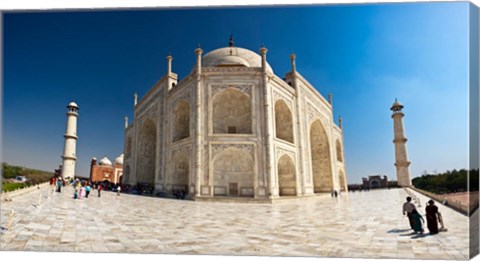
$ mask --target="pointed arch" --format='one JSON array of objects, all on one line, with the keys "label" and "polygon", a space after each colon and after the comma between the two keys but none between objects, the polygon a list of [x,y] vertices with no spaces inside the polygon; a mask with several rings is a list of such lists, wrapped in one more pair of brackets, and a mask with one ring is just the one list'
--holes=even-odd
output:
[{"label": "pointed arch", "polygon": [[213,99],[213,110],[212,115],[213,129],[213,133],[231,133],[252,134],[252,109],[251,100],[249,96],[242,92],[232,88],[229,88],[215,95]]},{"label": "pointed arch", "polygon": [[171,183],[173,189],[177,189],[184,190],[187,194],[188,192],[189,176],[190,170],[190,166],[188,158],[184,154],[178,153],[180,154],[175,155],[173,159],[173,169],[172,174],[170,179]]},{"label": "pointed arch", "polygon": [[214,158],[213,166],[214,178],[213,176],[214,190],[214,195],[241,196],[253,196],[254,172],[254,162],[247,152],[236,148],[228,148]]},{"label": "pointed arch", "polygon": [[286,103],[282,100],[278,100],[275,104],[275,121],[276,137],[283,140],[287,141],[294,144],[293,129],[293,125],[292,114],[289,108]]},{"label": "pointed arch", "polygon": [[328,137],[324,128],[320,120],[315,120],[317,121],[313,122],[310,128],[310,143],[311,165],[314,187],[314,193],[325,192],[330,192],[333,187],[332,168],[330,158],[330,146],[328,141]]},{"label": "pointed arch", "polygon": [[336,153],[337,161],[343,162],[343,158],[342,145],[338,139],[336,141]]},{"label": "pointed arch", "polygon": [[174,109],[173,132],[173,142],[186,138],[190,137],[190,105],[187,101],[183,100],[180,100],[176,105]]},{"label": "pointed arch", "polygon": [[291,157],[285,154],[278,160],[277,168],[279,184],[279,196],[296,196],[296,177],[295,164]]},{"label": "pointed arch", "polygon": [[137,183],[143,183],[153,185],[155,181],[156,160],[156,147],[157,141],[156,136],[156,129],[155,125],[152,120],[147,120],[143,125],[140,130],[139,135],[139,147],[137,159],[138,164],[136,169]]}]

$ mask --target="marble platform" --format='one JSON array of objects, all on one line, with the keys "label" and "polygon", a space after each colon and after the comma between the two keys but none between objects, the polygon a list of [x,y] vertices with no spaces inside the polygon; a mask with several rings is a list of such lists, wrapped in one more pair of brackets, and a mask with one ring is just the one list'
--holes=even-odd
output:
[{"label": "marble platform", "polygon": [[[406,217],[402,215],[402,205],[408,193],[404,189],[374,190],[344,194],[335,199],[328,194],[306,198],[295,198],[277,201],[273,204],[218,202],[200,202],[139,196],[102,191],[100,198],[95,190],[88,199],[74,200],[72,190],[68,188],[60,193],[53,192],[47,187],[14,198],[9,202],[1,202],[1,225],[6,227],[11,209],[15,212],[11,228],[1,234],[0,249],[5,251],[77,252],[98,253],[127,253],[265,256],[328,257],[462,260],[468,259],[469,248],[468,217],[439,204],[448,231],[432,236],[427,232],[423,236],[412,234]],[[424,215],[427,198],[419,195],[420,213]]]}]

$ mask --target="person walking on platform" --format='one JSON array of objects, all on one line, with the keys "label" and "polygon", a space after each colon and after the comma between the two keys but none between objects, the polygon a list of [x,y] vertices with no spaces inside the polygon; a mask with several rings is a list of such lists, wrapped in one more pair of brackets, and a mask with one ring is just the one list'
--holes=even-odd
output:
[{"label": "person walking on platform", "polygon": [[409,222],[411,229],[414,229],[414,221],[412,217],[412,211],[417,209],[416,208],[415,206],[411,201],[412,198],[409,195],[406,199],[406,201],[403,205],[403,215],[405,215],[406,214],[409,219]]},{"label": "person walking on platform", "polygon": [[420,232],[422,235],[424,231],[422,224],[423,223],[425,223],[424,219],[422,217],[419,212],[415,209],[414,209],[411,214],[413,221],[413,228],[415,232],[415,233]]},{"label": "person walking on platform", "polygon": [[86,192],[85,197],[88,198],[89,193],[90,195],[91,188],[89,184],[87,184],[85,188],[85,194]]},{"label": "person walking on platform", "polygon": [[98,192],[98,197],[100,197],[101,196],[102,184],[99,184],[97,188]]},{"label": "person walking on platform", "polygon": [[438,211],[438,207],[435,205],[433,200],[429,200],[428,203],[429,204],[425,209],[426,213],[427,225],[428,229],[432,235],[435,234],[437,234],[439,232],[438,225],[438,216],[439,212]]},{"label": "person walking on platform", "polygon": [[61,192],[61,188],[63,184],[61,178],[58,178],[57,183],[57,192]]}]

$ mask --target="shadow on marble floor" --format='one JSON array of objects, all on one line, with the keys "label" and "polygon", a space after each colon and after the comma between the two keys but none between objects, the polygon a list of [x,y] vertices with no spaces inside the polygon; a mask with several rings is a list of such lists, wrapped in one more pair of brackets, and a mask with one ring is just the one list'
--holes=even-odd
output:
[{"label": "shadow on marble floor", "polygon": [[389,233],[400,233],[407,232],[412,229],[392,229],[386,232]]}]

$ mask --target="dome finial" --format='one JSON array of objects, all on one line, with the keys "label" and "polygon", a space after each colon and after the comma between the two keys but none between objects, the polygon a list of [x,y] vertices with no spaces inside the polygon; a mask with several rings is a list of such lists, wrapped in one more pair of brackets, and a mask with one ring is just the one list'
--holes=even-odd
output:
[{"label": "dome finial", "polygon": [[234,42],[233,35],[230,35],[229,43],[229,47],[234,47]]}]

